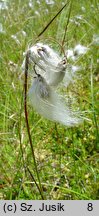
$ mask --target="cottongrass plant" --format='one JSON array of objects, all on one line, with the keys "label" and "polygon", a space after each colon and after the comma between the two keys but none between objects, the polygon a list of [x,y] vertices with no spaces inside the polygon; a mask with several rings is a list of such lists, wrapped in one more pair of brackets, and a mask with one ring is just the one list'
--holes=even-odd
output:
[{"label": "cottongrass plant", "polygon": [[[79,113],[73,111],[66,102],[64,97],[57,90],[57,89],[61,83],[65,80],[69,83],[67,80],[71,78],[66,74],[67,61],[65,57],[61,57],[60,55],[47,45],[46,45],[42,43],[38,43],[33,46],[29,48],[26,55],[28,54],[29,60],[29,65],[31,65],[33,78],[33,82],[32,85],[29,90],[28,94],[31,104],[36,111],[41,115],[46,118],[52,121],[58,122],[64,125],[69,126],[73,126],[82,122],[81,112],[77,112]],[[24,68],[24,60],[22,67]]]}]

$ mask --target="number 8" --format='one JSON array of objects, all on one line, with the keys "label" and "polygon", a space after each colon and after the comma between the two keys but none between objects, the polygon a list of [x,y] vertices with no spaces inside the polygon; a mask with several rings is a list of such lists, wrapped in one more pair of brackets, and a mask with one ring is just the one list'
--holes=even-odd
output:
[{"label": "number 8", "polygon": [[88,203],[87,211],[88,209],[88,211],[92,211],[93,209],[93,204],[92,203]]}]

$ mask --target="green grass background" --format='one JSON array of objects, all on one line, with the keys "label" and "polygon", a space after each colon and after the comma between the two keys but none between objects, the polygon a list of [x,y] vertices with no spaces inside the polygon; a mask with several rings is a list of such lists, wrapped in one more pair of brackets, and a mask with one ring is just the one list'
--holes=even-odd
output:
[{"label": "green grass background", "polygon": [[[65,90],[71,97],[76,95],[77,100],[74,108],[87,111],[87,116],[91,121],[85,121],[80,125],[73,128],[68,128],[59,124],[56,124],[45,119],[36,113],[28,103],[28,115],[31,134],[39,176],[42,187],[42,192],[44,199],[69,199],[67,200],[99,199],[99,153],[98,130],[98,88],[99,74],[98,65],[99,61],[98,56],[99,39],[98,28],[98,0],[82,0],[80,1],[73,1],[72,6],[71,14],[64,45],[65,50],[73,47],[78,44],[81,44],[89,48],[89,51],[74,63],[82,67],[79,76],[81,78],[76,78],[75,84],[71,85]],[[23,54],[27,48],[29,46],[36,42],[37,36],[43,29],[65,2],[66,1],[55,0],[53,4],[47,4],[45,0],[38,1],[20,0],[6,1],[8,9],[1,9],[0,14],[0,23],[2,23],[3,29],[0,33],[0,119],[0,199],[42,199],[42,198],[33,180],[33,176],[39,185],[28,137],[24,112],[24,74],[22,77],[21,66],[23,59]],[[70,4],[64,9],[64,10],[54,21],[39,40],[43,42],[48,43],[54,48],[60,52],[60,47],[57,43],[62,43],[65,28],[70,8]],[[32,174],[31,176],[26,167],[28,166]]]}]

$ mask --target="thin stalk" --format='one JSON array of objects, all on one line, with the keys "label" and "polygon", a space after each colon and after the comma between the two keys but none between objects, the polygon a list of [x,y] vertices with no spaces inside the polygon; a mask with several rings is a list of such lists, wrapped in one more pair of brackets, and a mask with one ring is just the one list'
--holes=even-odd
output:
[{"label": "thin stalk", "polygon": [[24,157],[24,155],[22,145],[22,135],[21,131],[22,121],[22,114],[21,116],[22,112],[22,107],[23,101],[24,87],[23,89],[21,99],[21,104],[19,116],[19,120],[18,131],[20,143],[20,149],[22,156],[23,159]]},{"label": "thin stalk", "polygon": [[72,2],[71,0],[69,12],[66,25],[65,28],[65,30],[62,42],[62,48],[64,46],[66,35],[69,22],[71,13],[72,6]]},{"label": "thin stalk", "polygon": [[42,195],[42,191],[41,191],[39,186],[34,177],[28,166],[26,167],[30,175],[38,189],[39,192],[42,198],[43,200],[44,198]]},{"label": "thin stalk", "polygon": [[[60,178],[61,180],[62,173],[61,166],[62,168],[61,164],[62,166],[62,144],[60,139],[59,138],[58,129],[57,128],[57,124],[55,122],[55,129],[57,137],[57,140],[59,148],[60,153],[59,156],[60,167],[59,168],[60,174]],[[63,143],[63,140],[62,141]]]},{"label": "thin stalk", "polygon": [[[26,173],[28,171],[30,175],[38,189],[38,191],[40,192],[41,198],[42,196],[39,186],[36,181],[28,166],[26,163],[25,159],[24,158],[24,154],[22,146],[21,138],[21,134],[19,132],[20,145],[21,155],[22,153],[23,164],[25,172]],[[20,115],[20,123],[21,121],[21,113]]]},{"label": "thin stalk", "polygon": [[97,146],[99,149],[98,138],[99,140],[98,131],[97,118],[96,117],[95,108],[94,95],[94,90],[93,77],[93,68],[92,67],[93,63],[91,58],[91,92],[92,104],[93,114],[93,118],[96,129],[97,142]]},{"label": "thin stalk", "polygon": [[40,37],[47,29],[50,25],[55,19],[62,11],[67,5],[69,2],[67,2],[57,13],[50,21],[45,27],[39,34],[38,37]]},{"label": "thin stalk", "polygon": [[[25,78],[24,87],[25,91],[24,100],[24,104],[25,116],[27,129],[29,140],[30,145],[32,153],[32,157],[34,162],[35,169],[37,176],[39,184],[40,185],[36,188],[38,188],[41,195],[42,199],[44,199],[43,194],[42,188],[39,175],[38,171],[35,157],[34,150],[31,137],[29,124],[28,119],[27,104],[27,80],[28,72],[29,58],[29,53],[27,52],[25,64]],[[36,185],[37,187],[37,182]]]}]

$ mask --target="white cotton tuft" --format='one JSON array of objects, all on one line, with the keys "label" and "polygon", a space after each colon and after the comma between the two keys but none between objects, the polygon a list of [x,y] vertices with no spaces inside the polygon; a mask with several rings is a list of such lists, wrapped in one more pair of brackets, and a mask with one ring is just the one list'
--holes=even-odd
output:
[{"label": "white cotton tuft", "polygon": [[80,44],[79,44],[75,46],[74,50],[74,54],[78,55],[78,56],[86,53],[89,49],[87,47],[83,46]]},{"label": "white cotton tuft", "polygon": [[[49,85],[53,86],[57,86],[63,79],[65,75],[67,62],[66,63],[66,59],[62,58],[52,49],[47,45],[45,45],[41,43],[37,43],[37,44],[29,48],[28,52],[29,54],[29,64],[36,65],[36,69],[37,73],[40,73],[45,79]],[[24,68],[24,62],[23,60],[22,68]]]},{"label": "white cotton tuft", "polygon": [[38,75],[34,80],[32,86],[29,91],[29,95],[30,101],[34,108],[39,114],[48,119],[53,121],[58,122],[64,125],[69,126],[73,126],[80,123],[81,121],[81,119],[76,117],[74,112],[71,111],[63,102],[61,98],[54,90],[54,89],[49,86],[46,82],[44,78],[40,75]]}]

